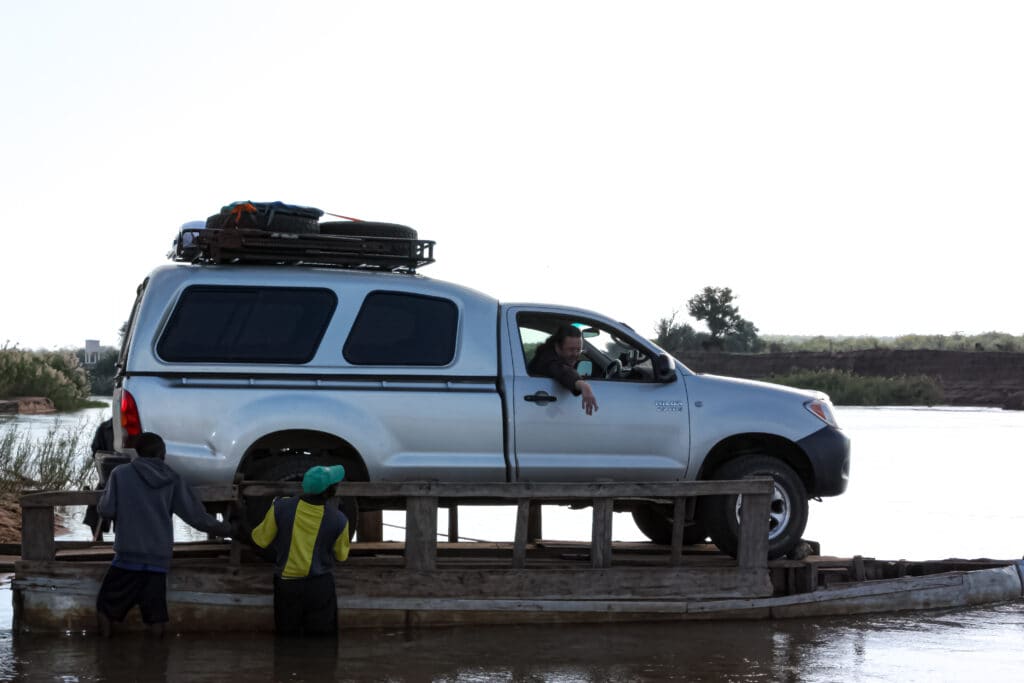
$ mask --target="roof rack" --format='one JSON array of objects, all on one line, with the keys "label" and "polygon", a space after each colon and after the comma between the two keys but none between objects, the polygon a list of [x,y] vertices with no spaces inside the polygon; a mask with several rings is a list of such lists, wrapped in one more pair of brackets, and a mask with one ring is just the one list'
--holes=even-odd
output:
[{"label": "roof rack", "polygon": [[416,269],[434,262],[433,253],[434,241],[395,237],[312,234],[301,234],[242,228],[213,228],[183,227],[168,258],[178,261],[205,264],[248,264],[309,265],[415,274]]}]

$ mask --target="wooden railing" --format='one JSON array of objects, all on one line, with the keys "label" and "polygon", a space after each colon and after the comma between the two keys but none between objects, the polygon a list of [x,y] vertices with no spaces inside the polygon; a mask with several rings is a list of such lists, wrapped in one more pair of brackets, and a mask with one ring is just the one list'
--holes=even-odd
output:
[{"label": "wooden railing", "polygon": [[[474,505],[517,505],[517,512],[512,557],[512,568],[525,568],[531,506],[556,503],[588,502],[593,509],[590,557],[593,568],[608,568],[612,560],[612,516],[614,501],[638,501],[671,503],[674,511],[673,533],[669,553],[670,565],[681,565],[686,499],[693,497],[716,495],[743,495],[740,517],[737,562],[741,569],[757,569],[767,567],[769,504],[774,485],[769,477],[738,480],[638,483],[447,483],[425,482],[393,483],[344,483],[338,486],[338,497],[404,499],[406,504],[404,560],[407,570],[432,571],[437,565],[437,514],[439,506]],[[22,559],[47,561],[55,558],[54,507],[94,505],[101,494],[97,491],[33,492],[22,497]],[[244,482],[236,485],[195,488],[204,503],[223,506],[238,501],[241,497],[293,495],[300,492],[300,484],[276,482]],[[232,554],[233,561],[237,561],[240,547],[235,543]]]}]

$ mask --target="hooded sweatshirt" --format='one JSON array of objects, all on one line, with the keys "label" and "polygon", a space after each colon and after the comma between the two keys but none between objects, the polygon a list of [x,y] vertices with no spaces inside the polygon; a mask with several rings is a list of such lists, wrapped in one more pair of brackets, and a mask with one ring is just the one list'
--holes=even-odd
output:
[{"label": "hooded sweatshirt", "polygon": [[193,527],[219,536],[231,536],[231,528],[228,523],[219,521],[207,511],[192,489],[162,459],[137,457],[130,462],[113,469],[96,508],[102,517],[115,519],[114,564],[131,568],[140,566],[157,571],[169,569],[173,548],[172,514],[176,514]]}]

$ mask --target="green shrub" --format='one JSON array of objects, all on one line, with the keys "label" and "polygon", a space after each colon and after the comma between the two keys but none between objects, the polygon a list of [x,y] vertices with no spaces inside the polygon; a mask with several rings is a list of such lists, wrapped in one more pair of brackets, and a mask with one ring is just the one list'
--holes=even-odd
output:
[{"label": "green shrub", "polygon": [[72,410],[85,406],[90,394],[90,382],[87,374],[74,353],[69,351],[28,351],[6,346],[0,348],[0,397],[41,396],[49,398],[57,409],[63,411]]},{"label": "green shrub", "polygon": [[944,393],[940,384],[933,378],[926,375],[887,377],[856,375],[844,370],[833,369],[813,370],[793,370],[788,374],[764,379],[777,384],[821,391],[829,395],[834,404],[856,406],[901,405],[918,405],[931,406],[943,403]]},{"label": "green shrub", "polygon": [[81,489],[95,484],[95,478],[91,449],[91,439],[98,424],[92,424],[82,421],[75,425],[65,424],[56,421],[42,438],[33,438],[31,434],[20,430],[15,422],[0,424],[0,493],[17,493],[27,490],[48,490]]}]

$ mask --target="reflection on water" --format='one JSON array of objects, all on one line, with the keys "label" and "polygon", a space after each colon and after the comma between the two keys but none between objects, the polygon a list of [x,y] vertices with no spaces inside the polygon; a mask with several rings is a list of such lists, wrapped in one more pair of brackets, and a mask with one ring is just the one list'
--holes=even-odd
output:
[{"label": "reflection on water", "polygon": [[980,677],[995,681],[1019,680],[1023,659],[1024,613],[1018,604],[992,608],[936,612],[897,617],[756,622],[717,622],[670,624],[448,628],[411,631],[343,631],[339,640],[295,640],[235,635],[169,637],[158,642],[137,634],[105,640],[77,635],[56,638],[23,636],[0,641],[0,653],[11,648],[14,661],[0,667],[0,676],[32,680],[98,681],[102,680],[189,681],[219,681],[229,677],[249,681],[621,681],[654,680],[722,681],[835,681],[844,680],[969,681]]},{"label": "reflection on water", "polygon": [[852,441],[852,461],[849,488],[844,495],[812,503],[805,537],[819,541],[825,554],[848,556],[856,554],[885,559],[929,560],[952,557],[1014,559],[1024,555],[1024,507],[1020,503],[1020,482],[1024,481],[1024,464],[1019,445],[1024,437],[1024,411],[984,409],[837,408],[837,419]]},{"label": "reflection on water", "polygon": [[[250,681],[380,680],[393,681],[633,681],[637,680],[750,681],[923,681],[1020,680],[1024,662],[1024,602],[973,609],[861,618],[756,622],[724,622],[617,625],[446,628],[410,631],[343,630],[338,642],[277,640],[263,635],[176,636],[157,642],[128,634],[108,642],[89,636],[11,636],[10,587],[0,579],[0,680],[106,681],[110,680],[220,681],[230,677]],[[1024,517],[1017,489],[1024,476],[1018,445],[1024,432],[1024,413],[992,410],[870,409],[838,408],[839,420],[854,442],[851,482],[847,494],[812,504],[807,537],[820,541],[826,553],[896,559],[927,559],[953,556],[1019,558],[1024,552]],[[458,524],[463,535],[492,541],[512,538],[514,507],[464,510]],[[590,511],[544,510],[545,537],[589,539]],[[638,532],[625,516],[615,515],[615,539],[639,540]],[[386,521],[402,526],[401,514],[388,514]],[[387,528],[386,537],[402,538],[401,529]]]},{"label": "reflection on water", "polygon": [[94,401],[105,401],[107,405],[101,408],[87,408],[76,411],[38,415],[0,415],[0,430],[10,426],[16,427],[20,432],[25,432],[37,438],[44,436],[53,427],[81,430],[84,435],[81,440],[85,446],[89,445],[96,427],[104,420],[111,416],[111,398],[107,396],[93,396],[89,398]]}]

